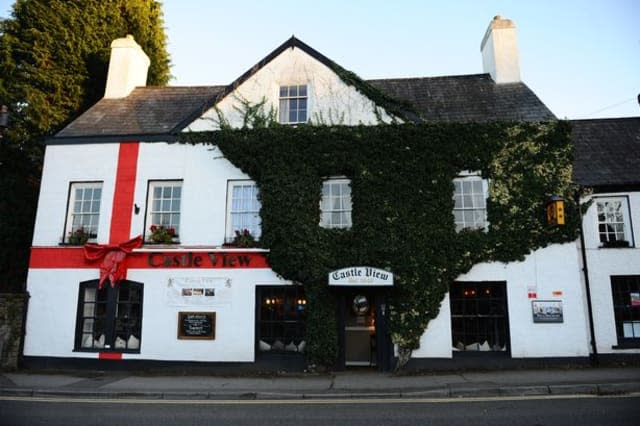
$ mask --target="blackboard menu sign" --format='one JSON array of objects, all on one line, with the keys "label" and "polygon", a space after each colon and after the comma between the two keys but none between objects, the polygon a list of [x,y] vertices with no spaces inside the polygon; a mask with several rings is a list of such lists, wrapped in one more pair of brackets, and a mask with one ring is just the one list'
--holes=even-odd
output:
[{"label": "blackboard menu sign", "polygon": [[179,312],[178,323],[178,339],[192,339],[215,340],[215,326],[216,312]]}]

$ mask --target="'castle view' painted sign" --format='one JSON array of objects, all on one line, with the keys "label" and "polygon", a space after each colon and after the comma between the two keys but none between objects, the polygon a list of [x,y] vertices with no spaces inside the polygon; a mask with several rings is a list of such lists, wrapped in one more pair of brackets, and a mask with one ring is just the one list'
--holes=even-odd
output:
[{"label": "'castle view' painted sign", "polygon": [[393,273],[385,270],[371,267],[349,267],[330,272],[328,276],[328,284],[334,286],[393,286]]}]

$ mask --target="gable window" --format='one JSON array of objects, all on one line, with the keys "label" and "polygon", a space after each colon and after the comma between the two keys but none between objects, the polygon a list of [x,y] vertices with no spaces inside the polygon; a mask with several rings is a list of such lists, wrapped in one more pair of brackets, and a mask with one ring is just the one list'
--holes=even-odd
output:
[{"label": "gable window", "polygon": [[291,86],[280,86],[279,103],[279,122],[285,124],[290,124],[305,123],[307,120],[307,108],[308,104],[307,89],[307,85],[295,85]]},{"label": "gable window", "polygon": [[333,178],[324,181],[322,187],[322,195],[320,205],[320,226],[327,228],[350,228],[352,225],[352,205],[350,180],[343,178]]},{"label": "gable window", "polygon": [[247,229],[255,239],[259,239],[261,235],[261,224],[260,213],[261,205],[259,199],[259,191],[255,182],[248,180],[241,180],[237,181],[228,181],[227,219],[226,240],[231,241],[234,239],[236,231],[241,232]]},{"label": "gable window", "polygon": [[98,289],[98,279],[80,283],[75,342],[75,351],[110,351],[139,353],[140,349],[142,314],[143,283],[123,280],[114,287],[106,283],[102,289]]},{"label": "gable window", "polygon": [[632,245],[632,240],[629,215],[628,202],[627,197],[609,197],[605,198],[597,198],[596,202],[599,238],[604,247],[611,246],[623,247]]},{"label": "gable window", "polygon": [[616,331],[619,347],[627,346],[636,347],[640,347],[640,275],[633,276],[611,276],[611,282],[612,294]]},{"label": "gable window", "polygon": [[70,188],[65,233],[63,241],[67,243],[83,243],[87,241],[76,241],[79,235],[85,235],[84,239],[94,240],[97,236],[102,188],[102,182],[79,182],[75,183],[71,183]]},{"label": "gable window", "polygon": [[[147,209],[147,228],[145,232],[147,236],[146,240],[151,240],[155,242],[168,242],[177,241],[180,230],[180,219],[182,188],[182,181],[150,181],[149,185]],[[157,241],[159,238],[153,239],[154,232],[150,230],[152,226],[154,230],[160,228],[167,231],[171,234],[171,238],[164,241]]]},{"label": "gable window", "polygon": [[454,204],[454,209],[453,209],[456,231],[460,231],[465,228],[470,229],[486,229],[488,225],[487,218],[487,213],[486,200],[488,192],[488,182],[477,173],[464,173],[453,180],[454,186],[454,192],[453,196]]}]

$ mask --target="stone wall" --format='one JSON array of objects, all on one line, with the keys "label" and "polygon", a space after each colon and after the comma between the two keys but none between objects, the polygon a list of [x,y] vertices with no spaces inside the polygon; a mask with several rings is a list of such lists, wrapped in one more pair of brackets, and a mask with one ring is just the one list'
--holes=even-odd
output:
[{"label": "stone wall", "polygon": [[20,345],[22,337],[22,329],[24,302],[26,294],[6,294],[4,293],[0,295],[0,370],[13,370],[17,368],[20,354]]}]

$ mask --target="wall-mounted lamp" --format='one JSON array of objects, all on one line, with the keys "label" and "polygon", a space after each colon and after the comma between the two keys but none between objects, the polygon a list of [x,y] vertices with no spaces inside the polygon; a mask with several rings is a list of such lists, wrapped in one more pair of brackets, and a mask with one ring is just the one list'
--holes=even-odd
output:
[{"label": "wall-mounted lamp", "polygon": [[565,217],[564,200],[562,197],[553,195],[547,202],[546,207],[546,212],[547,224],[552,225],[565,225]]},{"label": "wall-mounted lamp", "polygon": [[136,204],[134,204],[134,212],[137,216],[138,215],[140,211],[140,207]]}]

